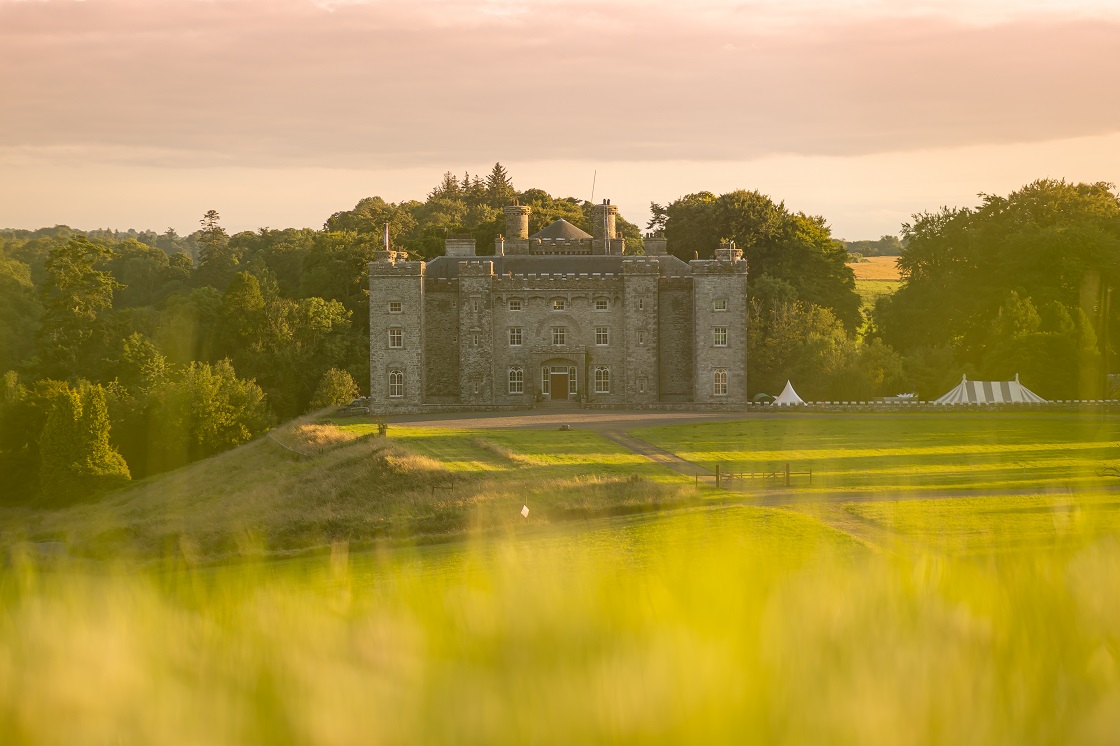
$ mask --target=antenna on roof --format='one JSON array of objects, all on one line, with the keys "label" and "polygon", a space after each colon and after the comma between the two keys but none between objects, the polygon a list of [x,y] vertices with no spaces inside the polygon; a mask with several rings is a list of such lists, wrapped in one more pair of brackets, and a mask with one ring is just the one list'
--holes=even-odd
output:
[{"label": "antenna on roof", "polygon": [[590,201],[592,204],[594,203],[595,187],[597,179],[597,168],[593,175],[593,182]]}]

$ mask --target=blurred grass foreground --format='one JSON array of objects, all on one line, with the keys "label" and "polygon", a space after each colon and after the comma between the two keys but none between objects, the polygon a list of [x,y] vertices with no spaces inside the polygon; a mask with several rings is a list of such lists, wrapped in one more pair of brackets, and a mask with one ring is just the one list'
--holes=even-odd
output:
[{"label": "blurred grass foreground", "polygon": [[[489,523],[451,544],[374,543],[360,547],[337,537],[323,553],[289,558],[254,554],[207,563],[177,551],[143,560],[44,556],[27,542],[7,544],[0,582],[0,742],[7,744],[733,743],[968,744],[1115,743],[1120,732],[1120,563],[1116,495],[1103,483],[1058,491],[1054,462],[1046,463],[1051,491],[1033,495],[868,501],[842,505],[821,496],[785,508],[713,501],[666,512],[643,512],[546,523]],[[549,434],[432,434],[445,461],[475,454],[483,464],[548,470],[555,490],[599,488],[564,486],[563,463],[547,457]],[[711,451],[705,431],[681,429],[680,442]],[[635,487],[657,491],[670,476],[649,473]],[[515,482],[481,481],[479,490],[512,490]],[[610,450],[610,467],[643,469]],[[1084,440],[1113,438],[1111,422],[1103,434],[1093,425]],[[1045,422],[1038,438],[1053,442],[1055,425]],[[57,534],[64,518],[40,519]],[[422,433],[403,439],[424,452]],[[518,509],[527,486],[507,501]]]}]

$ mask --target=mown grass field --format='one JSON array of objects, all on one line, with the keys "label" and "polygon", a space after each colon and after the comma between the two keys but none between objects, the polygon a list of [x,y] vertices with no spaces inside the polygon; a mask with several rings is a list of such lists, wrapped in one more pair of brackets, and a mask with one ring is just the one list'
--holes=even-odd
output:
[{"label": "mown grass field", "polygon": [[896,280],[856,279],[855,288],[861,300],[861,307],[867,312],[874,308],[876,301],[881,297],[892,294],[898,290],[902,283]]},{"label": "mown grass field", "polygon": [[850,263],[855,274],[856,280],[891,281],[897,281],[901,278],[897,264],[898,256],[876,256],[874,257],[865,257],[862,261]]},{"label": "mown grass field", "polygon": [[849,264],[855,275],[855,289],[861,300],[861,310],[868,316],[874,308],[876,301],[881,297],[890,295],[897,291],[902,284],[897,264],[898,257],[866,257],[864,261]]},{"label": "mown grass field", "polygon": [[[588,431],[457,431],[392,427],[389,442],[363,435],[367,426],[295,428],[277,437],[313,456],[297,457],[266,441],[245,448],[206,465],[142,485],[98,505],[35,519],[77,542],[89,537],[76,527],[94,516],[117,523],[118,560],[104,543],[99,561],[39,556],[27,513],[1,515],[5,564],[0,577],[0,741],[7,743],[597,743],[1108,744],[1120,730],[1120,496],[1098,470],[1116,459],[1118,425],[1108,417],[1030,416],[802,417],[632,430],[631,434],[704,464],[814,463],[814,487],[791,492],[760,485],[744,496],[704,489]],[[334,519],[352,531],[372,516],[394,527],[461,526],[459,542],[359,541],[316,528],[329,552],[281,558],[260,553],[317,533],[279,531],[284,523],[333,500]],[[233,516],[255,537],[231,556],[190,533]],[[178,538],[161,547],[152,528],[170,511]],[[428,488],[451,475],[460,480],[460,492],[444,497]],[[409,522],[450,511],[459,518],[443,523]],[[606,507],[627,499],[638,509],[613,513]],[[533,507],[528,522],[515,512],[523,503]],[[368,478],[357,498],[346,485]]]},{"label": "mown grass field", "polygon": [[995,492],[1033,490],[1044,492],[1087,491],[1112,481],[1101,477],[1103,467],[1120,463],[1120,422],[1107,417],[1081,417],[1070,414],[970,414],[876,415],[847,417],[813,416],[747,420],[739,422],[634,430],[633,435],[711,470],[719,463],[725,472],[773,471],[789,463],[794,471],[813,470],[812,485],[798,484],[805,494],[835,495],[869,492],[901,496],[948,491]]}]

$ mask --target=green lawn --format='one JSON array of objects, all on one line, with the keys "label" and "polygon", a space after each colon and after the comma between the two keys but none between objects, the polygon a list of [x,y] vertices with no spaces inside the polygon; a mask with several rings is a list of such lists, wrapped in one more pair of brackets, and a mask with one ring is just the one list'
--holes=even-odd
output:
[{"label": "green lawn", "polygon": [[1120,421],[1108,417],[1038,414],[975,414],[832,417],[828,415],[745,420],[741,422],[640,429],[631,434],[711,470],[719,463],[724,472],[770,471],[783,468],[787,462],[794,471],[813,470],[812,486],[798,482],[807,494],[854,492],[934,493],[950,490],[986,491],[1092,489],[1102,484],[1101,467],[1120,461]]},{"label": "green lawn", "polygon": [[870,311],[879,297],[893,294],[902,285],[901,281],[893,280],[867,279],[856,279],[855,288],[861,299],[861,307],[866,311]]}]

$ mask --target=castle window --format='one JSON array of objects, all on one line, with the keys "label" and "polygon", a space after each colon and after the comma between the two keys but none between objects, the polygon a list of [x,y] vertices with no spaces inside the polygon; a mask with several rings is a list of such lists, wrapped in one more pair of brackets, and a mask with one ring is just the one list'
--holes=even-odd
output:
[{"label": "castle window", "polygon": [[723,326],[713,327],[713,344],[717,347],[727,347],[727,327]]},{"label": "castle window", "polygon": [[553,311],[563,311],[567,309],[567,300],[564,298],[553,298],[551,302],[551,306]]},{"label": "castle window", "polygon": [[403,333],[401,328],[397,327],[393,327],[388,330],[388,343],[390,348],[403,348]]},{"label": "castle window", "polygon": [[647,380],[645,377],[639,377],[637,382],[638,386],[639,393],[645,393]]},{"label": "castle window", "polygon": [[638,302],[638,309],[639,311],[644,310],[644,299],[639,297]]},{"label": "castle window", "polygon": [[607,298],[596,298],[594,301],[594,311],[607,311],[609,307],[609,302]]},{"label": "castle window", "polygon": [[520,311],[523,309],[522,300],[518,298],[508,300],[508,309],[511,311]]},{"label": "castle window", "polygon": [[402,303],[399,301],[389,301],[389,313],[394,314],[398,314],[402,313]]},{"label": "castle window", "polygon": [[522,327],[509,327],[509,346],[522,346]]},{"label": "castle window", "polygon": [[600,326],[595,328],[595,344],[599,346],[607,346],[609,343],[609,334],[608,327]]},{"label": "castle window", "polygon": [[715,369],[713,372],[713,395],[718,396],[726,396],[728,391],[728,375],[726,369]]},{"label": "castle window", "polygon": [[472,310],[475,314],[479,311],[479,301],[477,298],[473,299],[472,300]]},{"label": "castle window", "polygon": [[478,347],[480,343],[480,337],[479,333],[475,332],[476,333],[472,333],[472,346]]},{"label": "castle window", "polygon": [[389,371],[388,380],[388,389],[390,398],[402,398],[404,395],[404,377],[402,372],[398,370]]},{"label": "castle window", "polygon": [[564,346],[566,343],[566,327],[551,327],[552,344],[556,346]]},{"label": "castle window", "polygon": [[519,367],[509,368],[508,379],[508,390],[509,394],[522,394],[524,390],[524,376],[523,369]]},{"label": "castle window", "polygon": [[576,367],[569,367],[568,372],[569,394],[574,395],[578,393]]},{"label": "castle window", "polygon": [[726,311],[728,306],[727,305],[727,298],[719,298],[714,300],[713,305],[713,311]]},{"label": "castle window", "polygon": [[645,341],[645,334],[644,330],[639,330],[637,333],[637,345],[644,345]]},{"label": "castle window", "polygon": [[606,367],[599,367],[594,370],[595,393],[605,394],[610,392],[610,370]]},{"label": "castle window", "polygon": [[550,394],[550,368],[546,366],[541,368],[541,392],[544,394]]}]

